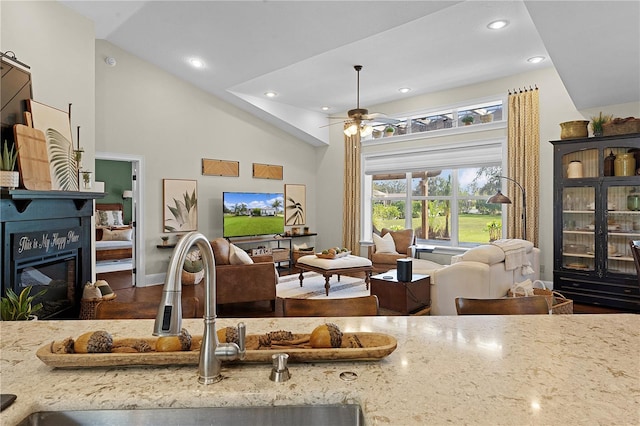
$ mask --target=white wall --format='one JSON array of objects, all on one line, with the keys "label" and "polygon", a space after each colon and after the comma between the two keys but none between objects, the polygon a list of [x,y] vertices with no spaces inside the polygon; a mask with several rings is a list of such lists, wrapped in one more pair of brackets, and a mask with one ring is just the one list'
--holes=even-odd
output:
[{"label": "white wall", "polygon": [[[307,192],[307,224],[312,231],[316,231],[316,155],[315,148],[248,114],[212,96],[103,40],[97,40],[96,45],[95,65],[96,71],[96,151],[140,155],[145,159],[145,217],[141,219],[145,234],[146,276],[166,272],[169,252],[155,248],[162,234],[162,179],[192,179],[198,182],[198,230],[211,239],[222,236],[222,191],[283,192],[285,183],[305,184]],[[202,176],[201,171],[202,158],[240,161],[240,177]],[[284,180],[253,179],[252,174],[252,163],[284,165]],[[109,67],[103,60],[109,55],[117,59],[117,66]]]},{"label": "white wall", "polygon": [[[425,95],[414,96],[405,100],[378,105],[367,106],[370,111],[383,112],[389,115],[441,107],[471,100],[480,99],[495,95],[502,96],[510,89],[537,85],[540,91],[540,209],[538,217],[540,225],[540,248],[542,253],[541,264],[544,268],[543,279],[552,281],[553,257],[553,235],[552,231],[553,215],[553,150],[550,141],[560,139],[560,122],[579,119],[588,119],[600,111],[622,117],[633,116],[640,116],[640,103],[609,106],[604,106],[586,111],[577,111],[554,68],[547,68],[515,76]],[[331,226],[333,217],[342,217],[342,194],[332,189],[343,182],[340,172],[344,157],[342,145],[343,138],[341,126],[333,126],[330,147],[326,148],[319,157],[318,182],[318,197],[317,202],[319,206],[333,206],[330,218],[320,209],[318,222],[325,241],[341,241],[341,227]],[[384,148],[363,146],[363,152],[369,149],[379,151]],[[401,144],[403,147],[412,146],[410,142]],[[414,141],[414,145],[425,141]],[[388,148],[397,148],[399,144]]]},{"label": "white wall", "polygon": [[67,111],[69,102],[73,104],[71,122],[74,147],[76,143],[76,126],[81,126],[80,137],[81,145],[85,151],[83,166],[88,170],[93,170],[95,122],[94,41],[95,35],[93,22],[56,2],[50,1],[38,1],[28,2],[3,0],[0,4],[0,51],[13,51],[18,59],[31,67],[33,98],[37,101],[53,107]]}]

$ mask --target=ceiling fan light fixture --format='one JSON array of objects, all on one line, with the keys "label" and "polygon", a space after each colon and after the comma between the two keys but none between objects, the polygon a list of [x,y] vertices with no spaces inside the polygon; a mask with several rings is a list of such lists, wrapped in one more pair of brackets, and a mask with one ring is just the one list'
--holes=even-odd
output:
[{"label": "ceiling fan light fixture", "polygon": [[373,130],[373,127],[369,125],[362,125],[360,131],[360,136],[362,137],[366,137],[372,134]]},{"label": "ceiling fan light fixture", "polygon": [[344,129],[344,134],[349,137],[356,135],[358,131],[358,127],[356,123],[354,123]]}]

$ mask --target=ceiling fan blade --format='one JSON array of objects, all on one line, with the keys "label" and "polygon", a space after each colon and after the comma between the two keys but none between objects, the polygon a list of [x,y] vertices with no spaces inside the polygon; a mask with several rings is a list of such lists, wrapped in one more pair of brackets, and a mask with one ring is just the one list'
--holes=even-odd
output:
[{"label": "ceiling fan blade", "polygon": [[400,120],[388,117],[384,114],[380,113],[371,113],[373,114],[369,114],[365,117],[363,117],[363,119],[369,121],[373,121],[385,124],[390,124],[394,125],[399,123],[402,121]]},{"label": "ceiling fan blade", "polygon": [[338,124],[343,124],[343,122],[333,122],[335,123],[331,123],[321,126],[318,127],[321,128],[332,126]]}]

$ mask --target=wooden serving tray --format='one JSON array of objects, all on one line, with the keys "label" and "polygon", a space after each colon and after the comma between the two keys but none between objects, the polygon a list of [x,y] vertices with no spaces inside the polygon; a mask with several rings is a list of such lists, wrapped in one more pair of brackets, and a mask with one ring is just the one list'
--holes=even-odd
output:
[{"label": "wooden serving tray", "polygon": [[346,251],[348,252],[343,252],[334,254],[330,254],[316,253],[316,257],[324,259],[335,259],[345,257],[351,254],[351,251]]},{"label": "wooden serving tray", "polygon": [[[337,348],[312,348],[307,345],[286,346],[258,349],[258,335],[246,335],[246,352],[245,359],[237,362],[262,363],[272,363],[272,354],[277,353],[289,353],[289,362],[349,361],[374,361],[382,359],[394,351],[397,346],[397,340],[392,336],[380,333],[364,332],[360,333],[343,333],[343,347]],[[172,365],[197,365],[199,361],[201,336],[194,336],[196,350],[177,352],[116,353],[68,354],[57,354],[51,352],[51,344],[43,345],[36,353],[37,357],[45,364],[52,367],[69,369],[99,367],[155,365],[161,366]],[[360,348],[352,348],[348,347],[350,336],[356,336],[364,347]],[[138,339],[147,341],[154,349],[157,337]],[[298,339],[310,336],[307,334],[294,334],[294,338]]]}]

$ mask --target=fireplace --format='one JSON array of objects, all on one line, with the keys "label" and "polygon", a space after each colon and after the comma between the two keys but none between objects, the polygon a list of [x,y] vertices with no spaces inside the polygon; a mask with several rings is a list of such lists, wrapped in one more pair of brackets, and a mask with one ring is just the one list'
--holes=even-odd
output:
[{"label": "fireplace", "polygon": [[2,295],[9,287],[18,293],[28,286],[32,286],[32,295],[45,288],[45,294],[34,301],[43,303],[43,309],[37,313],[40,319],[78,319],[81,295],[84,284],[91,279],[91,227],[90,220],[93,213],[93,199],[104,194],[81,192],[11,190],[2,190],[0,223],[2,235],[1,257],[2,269]]}]

